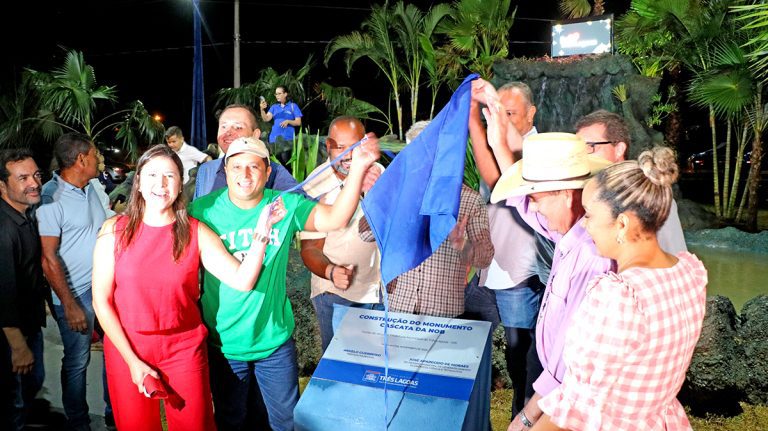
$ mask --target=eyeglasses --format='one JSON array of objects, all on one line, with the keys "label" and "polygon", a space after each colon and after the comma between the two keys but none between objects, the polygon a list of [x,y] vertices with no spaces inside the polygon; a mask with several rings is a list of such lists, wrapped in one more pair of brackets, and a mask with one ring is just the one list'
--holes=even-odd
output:
[{"label": "eyeglasses", "polygon": [[587,150],[587,154],[591,154],[595,152],[595,146],[599,145],[614,144],[619,143],[616,141],[598,141],[596,142],[586,142]]}]

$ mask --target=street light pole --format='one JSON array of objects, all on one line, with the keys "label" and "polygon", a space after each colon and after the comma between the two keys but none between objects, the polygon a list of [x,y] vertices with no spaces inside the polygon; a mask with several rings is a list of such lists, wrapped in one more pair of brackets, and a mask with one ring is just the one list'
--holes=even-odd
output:
[{"label": "street light pole", "polygon": [[240,18],[239,14],[240,8],[240,0],[235,0],[234,7],[234,88],[240,88]]}]

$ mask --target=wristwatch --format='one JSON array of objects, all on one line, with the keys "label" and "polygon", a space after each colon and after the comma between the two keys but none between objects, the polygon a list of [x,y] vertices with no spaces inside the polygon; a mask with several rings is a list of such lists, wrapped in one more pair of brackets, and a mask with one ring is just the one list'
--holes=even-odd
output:
[{"label": "wristwatch", "polygon": [[254,240],[255,241],[260,242],[264,244],[267,244],[269,241],[269,236],[261,233],[256,233],[253,238]]}]

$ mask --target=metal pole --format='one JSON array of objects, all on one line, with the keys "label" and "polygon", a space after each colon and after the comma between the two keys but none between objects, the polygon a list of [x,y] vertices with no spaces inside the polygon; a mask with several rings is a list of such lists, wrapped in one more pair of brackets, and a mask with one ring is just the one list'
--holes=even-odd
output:
[{"label": "metal pole", "polygon": [[239,88],[241,83],[240,76],[240,16],[239,12],[240,0],[235,0],[234,7],[234,88]]}]

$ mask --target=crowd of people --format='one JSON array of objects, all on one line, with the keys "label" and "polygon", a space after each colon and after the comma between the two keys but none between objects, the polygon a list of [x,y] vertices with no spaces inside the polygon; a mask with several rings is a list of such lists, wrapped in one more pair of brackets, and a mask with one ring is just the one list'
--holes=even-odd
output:
[{"label": "crowd of people", "polygon": [[[153,146],[141,156],[130,182],[124,186],[126,205],[114,213],[94,180],[101,170],[98,149],[85,134],[65,133],[53,146],[58,168],[46,185],[31,153],[23,149],[0,152],[0,279],[0,419],[3,429],[23,430],[28,407],[44,382],[42,330],[47,302],[65,345],[61,369],[62,401],[69,426],[77,431],[91,429],[85,376],[94,328],[104,329],[104,414],[121,430],[162,430],[159,399],[163,399],[168,428],[189,430],[294,429],[293,412],[299,397],[293,310],[285,289],[288,257],[294,235],[301,236],[301,258],[311,273],[311,294],[323,350],[332,342],[334,306],[384,309],[382,288],[387,290],[389,311],[453,318],[482,319],[504,327],[506,364],[515,391],[508,430],[691,429],[677,397],[701,329],[708,276],[701,262],[686,249],[671,187],[678,175],[675,154],[662,146],[645,151],[635,160],[626,160],[631,140],[622,117],[601,109],[575,123],[575,133],[537,133],[532,90],[516,81],[498,88],[479,78],[473,82],[468,129],[482,184],[479,192],[462,186],[457,223],[443,244],[424,262],[382,287],[379,250],[360,203],[386,169],[378,161],[378,141],[356,117],[334,118],[325,141],[328,159],[316,169],[316,177],[296,191],[297,182],[262,141],[255,110],[244,104],[229,105],[219,114],[217,140],[221,156],[214,159],[187,144],[178,126],[166,130],[166,145]],[[292,127],[301,125],[301,112],[282,87],[277,87],[275,106],[260,105],[262,121],[276,120],[272,135],[294,138]],[[367,140],[338,162],[331,161],[365,136]],[[429,123],[419,121],[406,136],[409,142]]]}]

